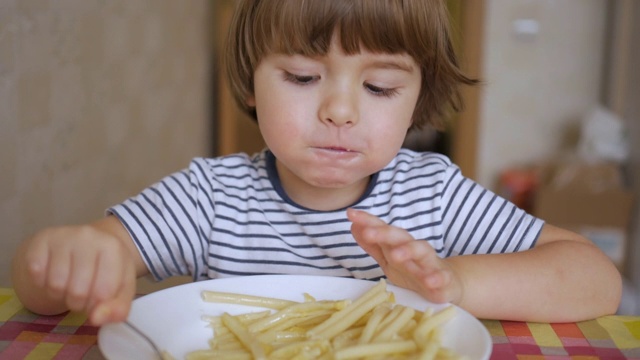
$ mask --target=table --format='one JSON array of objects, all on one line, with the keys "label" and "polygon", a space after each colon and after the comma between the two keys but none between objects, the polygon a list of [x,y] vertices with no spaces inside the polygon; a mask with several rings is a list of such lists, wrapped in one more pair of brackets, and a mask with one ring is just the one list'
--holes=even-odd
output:
[{"label": "table", "polygon": [[[493,353],[491,359],[501,360],[574,359],[586,360],[595,359],[640,359],[640,317],[632,316],[607,316],[593,320],[575,323],[548,324],[490,320],[481,320],[491,335],[493,343]],[[104,360],[97,346],[97,336],[98,328],[87,324],[85,316],[74,313],[68,313],[56,316],[39,316],[30,312],[23,307],[11,289],[0,288],[0,360],[32,359],[36,360],[63,359]]]},{"label": "table", "polygon": [[491,359],[518,359],[522,360],[553,359],[578,359],[582,360],[599,359],[640,359],[640,317],[634,316],[605,316],[598,319],[574,323],[559,323],[555,324],[515,322],[508,321],[482,320],[491,335],[493,344],[493,351]]},{"label": "table", "polygon": [[54,359],[104,359],[97,347],[97,334],[98,328],[87,325],[85,316],[74,313],[69,313],[57,316],[39,316],[26,310],[18,300],[12,289],[0,288],[0,359],[4,360],[31,359],[37,360]]}]

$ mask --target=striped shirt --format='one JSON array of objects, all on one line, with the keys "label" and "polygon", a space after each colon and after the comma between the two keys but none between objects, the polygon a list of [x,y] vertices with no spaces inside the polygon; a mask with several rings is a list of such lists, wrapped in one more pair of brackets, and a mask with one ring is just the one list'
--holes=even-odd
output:
[{"label": "striped shirt", "polygon": [[[240,154],[208,159],[196,158],[190,164],[189,168],[171,175],[108,211],[118,217],[130,234],[152,275],[158,280],[177,275],[191,275],[196,280],[243,275],[270,274],[308,274],[338,276],[375,280],[385,276],[380,267],[355,241],[344,209],[332,211],[315,211],[296,204],[285,194],[278,177],[273,154],[266,150],[251,156]],[[427,241],[441,257],[469,254],[514,252],[529,249],[534,245],[543,225],[543,221],[530,215],[462,175],[459,168],[444,156],[432,153],[420,153],[402,149],[386,167],[373,176],[365,193],[351,207],[369,212],[387,223],[404,229],[419,241]]]}]

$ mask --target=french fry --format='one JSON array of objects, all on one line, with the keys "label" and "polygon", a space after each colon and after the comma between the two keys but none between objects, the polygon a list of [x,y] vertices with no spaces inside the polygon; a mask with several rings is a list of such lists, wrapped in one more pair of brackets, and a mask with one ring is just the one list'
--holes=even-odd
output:
[{"label": "french fry", "polygon": [[[351,302],[347,301],[318,301],[316,302],[295,303],[267,317],[260,319],[249,326],[249,330],[252,332],[259,332],[278,325],[280,323],[289,319],[296,318],[307,318],[306,314],[311,314],[323,310],[342,309]],[[321,311],[320,314],[324,314]]]},{"label": "french fry", "polygon": [[213,329],[214,335],[210,342],[210,349],[194,351],[188,355],[187,360],[198,360],[208,358],[228,360],[261,359],[269,360],[290,359],[308,360],[312,359],[321,360],[362,359],[366,360],[401,359],[461,359],[457,354],[441,345],[441,326],[456,315],[453,305],[433,314],[432,308],[421,311],[395,303],[394,294],[386,290],[386,282],[382,280],[355,300],[317,300],[308,294],[304,294],[304,300],[300,302],[271,298],[209,291],[203,298],[209,301],[265,307],[273,310],[235,315],[224,313],[220,316],[203,316]]},{"label": "french fry", "polygon": [[255,360],[266,360],[266,355],[262,346],[248,330],[244,326],[241,322],[227,313],[223,313],[222,316],[222,321],[225,326],[229,328],[229,329],[251,353]]},{"label": "french fry", "polygon": [[433,360],[435,357],[438,351],[439,347],[437,342],[429,340],[424,343],[423,347],[418,355],[418,360]]},{"label": "french fry", "polygon": [[383,280],[376,285],[355,301],[343,309],[335,313],[328,319],[324,322],[308,331],[309,338],[331,338],[355,323],[361,317],[381,303],[389,299],[389,293],[386,292],[386,282]]},{"label": "french fry", "polygon": [[294,304],[297,302],[287,300],[264,297],[223,292],[213,291],[203,291],[201,295],[204,301],[210,302],[245,305],[250,306],[261,307],[278,310]]},{"label": "french fry", "polygon": [[316,349],[320,350],[320,353],[329,350],[330,345],[328,341],[324,340],[306,340],[300,342],[292,343],[284,346],[274,351],[270,354],[270,358],[275,359],[290,359],[296,355],[302,352],[308,351],[311,349]]},{"label": "french fry", "polygon": [[354,346],[336,351],[335,356],[336,360],[355,359],[369,356],[380,355],[403,354],[411,353],[417,349],[417,345],[412,340],[405,340],[401,341],[385,342],[379,343],[359,344]]},{"label": "french fry", "polygon": [[428,335],[430,331],[439,326],[443,324],[454,316],[455,312],[455,309],[452,305],[446,308],[431,316],[424,316],[418,324],[413,334],[414,339],[417,343],[421,339],[425,339]]},{"label": "french fry", "polygon": [[188,354],[185,360],[208,360],[212,359],[231,360],[252,360],[251,354],[245,351],[231,351],[209,350],[198,350]]},{"label": "french fry", "polygon": [[384,318],[391,310],[390,304],[384,304],[377,307],[373,310],[372,314],[363,331],[359,340],[359,343],[362,344],[370,342],[373,337],[376,330],[377,330],[378,326]]},{"label": "french fry", "polygon": [[398,333],[413,317],[415,310],[411,308],[407,307],[401,307],[399,306],[395,308],[401,309],[395,317],[383,328],[373,337],[373,342],[387,341],[392,340],[394,335]]}]

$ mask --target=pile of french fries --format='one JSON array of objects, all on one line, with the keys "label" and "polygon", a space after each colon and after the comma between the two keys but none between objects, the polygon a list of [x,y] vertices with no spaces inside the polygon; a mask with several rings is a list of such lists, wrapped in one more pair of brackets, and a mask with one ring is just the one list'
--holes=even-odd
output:
[{"label": "pile of french fries", "polygon": [[228,360],[315,359],[337,360],[348,359],[461,359],[453,351],[442,346],[440,326],[454,316],[455,309],[452,305],[436,313],[431,310],[421,311],[395,303],[394,294],[386,289],[386,283],[383,279],[356,300],[317,300],[305,293],[303,302],[212,291],[203,291],[202,296],[205,301],[263,307],[271,310],[234,315],[224,313],[219,316],[208,316],[204,319],[209,322],[215,334],[209,341],[210,348],[192,352],[187,355],[187,360],[218,359]]}]

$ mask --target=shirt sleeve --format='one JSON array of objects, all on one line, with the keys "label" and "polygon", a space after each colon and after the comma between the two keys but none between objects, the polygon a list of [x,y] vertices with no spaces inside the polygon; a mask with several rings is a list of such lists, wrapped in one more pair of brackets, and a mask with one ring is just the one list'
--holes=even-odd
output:
[{"label": "shirt sleeve", "polygon": [[454,165],[450,165],[445,172],[442,196],[444,236],[444,244],[447,249],[445,256],[472,254],[508,253],[526,250],[534,246],[544,224],[542,220],[527,213],[510,202],[462,175],[460,169]]},{"label": "shirt sleeve", "polygon": [[205,186],[211,186],[207,182],[203,164],[194,160],[188,169],[172,174],[125,201],[108,209],[106,213],[115,215],[123,224],[131,236],[152,276],[158,281],[171,276],[182,275],[190,275],[196,280],[202,278],[206,272],[204,258],[206,250],[206,236],[202,236],[207,230],[207,213],[213,213],[213,204],[206,196]]}]

